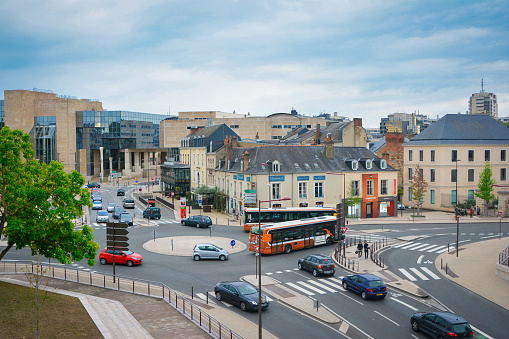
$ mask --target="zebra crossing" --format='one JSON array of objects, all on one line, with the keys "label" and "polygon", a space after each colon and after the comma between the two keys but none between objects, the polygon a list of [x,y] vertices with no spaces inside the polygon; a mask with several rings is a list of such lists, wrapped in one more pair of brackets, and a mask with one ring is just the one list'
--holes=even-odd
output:
[{"label": "zebra crossing", "polygon": [[[153,226],[155,224],[159,225],[164,224],[170,223],[172,221],[162,220],[150,220],[150,222],[148,224],[149,226]],[[90,223],[89,226],[94,228],[95,229],[106,229],[106,223]],[[146,220],[145,222],[133,222],[133,226],[147,226],[147,224]],[[75,228],[81,228],[81,224],[80,226],[76,226]]]},{"label": "zebra crossing", "polygon": [[412,251],[424,252],[440,254],[448,251],[448,246],[444,245],[431,245],[426,243],[414,242],[410,241],[412,242],[403,242],[396,245],[392,245],[392,248],[404,249]]},{"label": "zebra crossing", "polygon": [[[217,300],[214,294],[214,292],[210,291],[208,291],[208,303],[211,304],[215,305],[219,303],[227,307],[232,307],[233,305],[227,302]],[[207,295],[203,293],[197,293],[194,295],[202,300],[207,302]],[[271,302],[274,300],[268,296],[266,296],[266,297],[269,302]]]}]

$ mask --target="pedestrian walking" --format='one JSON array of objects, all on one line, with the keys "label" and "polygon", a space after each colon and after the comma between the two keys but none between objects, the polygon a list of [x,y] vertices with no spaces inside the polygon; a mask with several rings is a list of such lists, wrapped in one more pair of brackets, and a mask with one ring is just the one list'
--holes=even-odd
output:
[{"label": "pedestrian walking", "polygon": [[473,207],[471,207],[470,210],[470,218],[474,217],[473,216]]},{"label": "pedestrian walking", "polygon": [[480,215],[480,208],[481,207],[477,206],[477,215]]},{"label": "pedestrian walking", "polygon": [[357,244],[357,249],[356,254],[358,254],[358,255],[359,260],[362,256],[362,254],[363,246],[361,241],[360,240],[358,246]]},{"label": "pedestrian walking", "polygon": [[364,246],[365,259],[368,259],[369,255],[369,247],[370,249],[369,245],[365,239],[364,245],[363,248]]}]

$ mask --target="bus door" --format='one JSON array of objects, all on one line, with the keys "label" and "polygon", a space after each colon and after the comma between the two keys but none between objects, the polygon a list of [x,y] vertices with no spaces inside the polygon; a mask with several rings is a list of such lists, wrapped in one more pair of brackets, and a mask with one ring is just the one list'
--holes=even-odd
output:
[{"label": "bus door", "polygon": [[272,254],[279,253],[283,252],[283,247],[284,249],[283,242],[283,236],[282,231],[274,231],[276,232],[271,232],[271,238],[272,236],[271,243],[271,252]]},{"label": "bus door", "polygon": [[314,246],[314,238],[313,240],[314,227],[305,227],[304,230],[304,247],[310,247]]}]

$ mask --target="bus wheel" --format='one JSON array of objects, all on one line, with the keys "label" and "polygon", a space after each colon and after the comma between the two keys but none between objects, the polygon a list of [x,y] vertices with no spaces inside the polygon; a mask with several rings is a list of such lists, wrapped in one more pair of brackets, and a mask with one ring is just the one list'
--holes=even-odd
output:
[{"label": "bus wheel", "polygon": [[288,254],[292,252],[292,246],[290,245],[286,245],[284,252],[284,253]]},{"label": "bus wheel", "polygon": [[333,241],[331,237],[328,237],[326,241],[327,246],[328,245],[332,245]]}]

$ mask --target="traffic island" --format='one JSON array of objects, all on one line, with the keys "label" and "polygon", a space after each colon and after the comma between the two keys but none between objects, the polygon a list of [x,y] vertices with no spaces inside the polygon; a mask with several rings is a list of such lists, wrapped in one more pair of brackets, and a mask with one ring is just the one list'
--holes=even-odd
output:
[{"label": "traffic island", "polygon": [[[201,243],[209,243],[225,249],[231,254],[242,252],[247,249],[247,245],[240,241],[229,238],[220,237],[198,236],[177,236],[175,237],[156,238],[155,240],[149,240],[143,244],[143,248],[148,251],[160,254],[179,256],[187,256],[192,257],[194,246]],[[234,246],[232,246],[232,240],[234,240]]]}]

